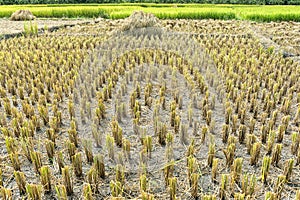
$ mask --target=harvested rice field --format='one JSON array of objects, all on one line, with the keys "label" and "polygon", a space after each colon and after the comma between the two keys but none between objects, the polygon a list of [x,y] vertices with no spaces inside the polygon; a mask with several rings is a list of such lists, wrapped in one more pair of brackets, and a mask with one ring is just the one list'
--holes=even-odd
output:
[{"label": "harvested rice field", "polygon": [[36,31],[30,26],[23,36],[0,39],[0,195],[4,199],[59,199],[140,199],[144,200],[163,199],[201,199],[206,200],[225,199],[291,199],[300,200],[300,65],[298,61],[300,40],[296,40],[300,30],[300,23],[290,22],[277,22],[261,23],[245,21],[199,20],[160,20],[151,14],[136,12],[126,19],[114,20],[103,19],[96,22],[50,31]]}]

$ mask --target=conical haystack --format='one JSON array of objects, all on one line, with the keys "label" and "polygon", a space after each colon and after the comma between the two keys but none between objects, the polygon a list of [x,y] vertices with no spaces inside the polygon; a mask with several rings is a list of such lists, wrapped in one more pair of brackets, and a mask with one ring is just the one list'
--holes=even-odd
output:
[{"label": "conical haystack", "polygon": [[10,20],[15,21],[19,21],[32,20],[36,18],[29,10],[18,10],[12,14],[10,18]]},{"label": "conical haystack", "polygon": [[142,11],[134,11],[129,17],[125,19],[125,23],[122,28],[123,31],[127,30],[131,30],[136,28],[155,27],[160,27],[160,23],[159,19],[152,14],[150,13],[146,13]]}]

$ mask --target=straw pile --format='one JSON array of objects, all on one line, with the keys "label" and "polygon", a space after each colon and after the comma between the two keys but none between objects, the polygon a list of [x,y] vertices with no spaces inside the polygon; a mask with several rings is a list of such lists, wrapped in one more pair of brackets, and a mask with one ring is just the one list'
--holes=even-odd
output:
[{"label": "straw pile", "polygon": [[10,20],[15,21],[19,21],[32,20],[36,18],[29,10],[18,10],[12,14],[10,18]]},{"label": "straw pile", "polygon": [[125,19],[125,23],[122,27],[122,29],[123,31],[130,30],[138,28],[153,27],[160,27],[160,23],[159,19],[152,14],[150,13],[146,13],[142,11],[134,11],[129,17]]}]

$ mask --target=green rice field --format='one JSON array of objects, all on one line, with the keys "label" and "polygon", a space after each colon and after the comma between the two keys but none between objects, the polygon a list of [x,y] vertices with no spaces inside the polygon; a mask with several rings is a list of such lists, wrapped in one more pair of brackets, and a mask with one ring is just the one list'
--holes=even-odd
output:
[{"label": "green rice field", "polygon": [[132,12],[140,10],[155,14],[158,18],[163,19],[229,19],[248,20],[268,22],[273,21],[300,21],[300,6],[272,6],[250,5],[228,5],[224,4],[220,5],[202,4],[146,4],[148,3],[138,4],[123,4],[90,4],[46,5],[10,5],[0,6],[0,17],[4,18],[10,16],[15,11],[21,9],[28,9],[36,16],[40,18],[63,18],[61,17],[70,18],[93,18],[100,17],[114,19],[120,19],[128,17]]}]

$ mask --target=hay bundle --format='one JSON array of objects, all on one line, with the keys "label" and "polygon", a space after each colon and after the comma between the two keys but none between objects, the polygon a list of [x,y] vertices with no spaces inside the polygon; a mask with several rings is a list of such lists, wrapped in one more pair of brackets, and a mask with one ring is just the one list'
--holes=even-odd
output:
[{"label": "hay bundle", "polygon": [[12,14],[10,18],[10,20],[15,21],[19,21],[32,20],[36,18],[29,10],[18,10]]},{"label": "hay bundle", "polygon": [[160,23],[159,19],[152,14],[150,13],[146,13],[142,11],[134,11],[129,17],[125,19],[125,23],[122,28],[123,31],[127,30],[131,30],[136,28],[155,27],[160,27]]}]

